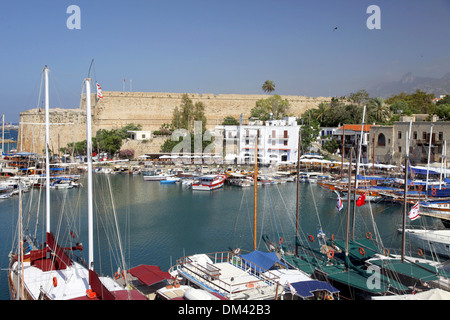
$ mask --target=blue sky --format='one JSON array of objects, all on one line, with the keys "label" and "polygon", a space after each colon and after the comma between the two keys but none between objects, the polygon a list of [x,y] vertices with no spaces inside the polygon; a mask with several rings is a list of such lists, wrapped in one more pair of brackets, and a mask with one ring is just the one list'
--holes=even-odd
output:
[{"label": "blue sky", "polygon": [[[156,92],[175,92],[261,94],[263,81],[274,80],[277,94],[316,96],[339,96],[354,92],[370,84],[400,79],[407,71],[419,76],[441,77],[450,71],[450,0],[417,1],[413,0],[368,1],[362,0],[318,0],[314,1],[286,0],[271,1],[265,0],[218,1],[214,0],[178,0],[155,1],[149,0],[109,1],[51,0],[27,1],[3,1],[0,10],[1,63],[0,92],[0,112],[5,114],[7,120],[17,122],[20,112],[38,106],[41,70],[47,64],[51,70],[51,107],[78,108],[83,78],[87,76],[90,63],[94,59],[91,77],[101,85],[104,91],[121,91],[126,78],[126,91],[130,90],[130,78],[133,91]],[[65,12],[70,5],[78,5],[81,11],[81,30],[69,30],[65,24],[70,15]],[[365,22],[372,15],[365,12],[370,5],[378,5],[381,11],[381,30],[369,30]]]}]

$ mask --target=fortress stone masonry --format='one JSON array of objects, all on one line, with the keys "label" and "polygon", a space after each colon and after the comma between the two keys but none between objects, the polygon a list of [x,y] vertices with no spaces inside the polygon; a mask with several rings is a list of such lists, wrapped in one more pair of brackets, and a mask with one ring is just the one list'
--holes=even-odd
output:
[{"label": "fortress stone masonry", "polygon": [[[92,124],[93,136],[98,129],[118,129],[130,123],[140,124],[145,131],[151,131],[158,130],[163,123],[171,123],[173,110],[181,105],[183,93],[122,92],[108,91],[103,91],[103,99],[95,100],[95,94],[92,99]],[[247,123],[251,110],[258,100],[269,98],[267,94],[256,95],[234,94],[202,94],[188,93],[189,98],[195,103],[201,101],[205,106],[205,113],[207,120],[206,128],[211,129],[220,124],[226,116],[232,116],[238,119],[242,113],[244,124]],[[80,109],[50,109],[50,149],[55,151],[71,142],[86,140],[86,117],[84,101]],[[45,137],[45,114],[43,109],[36,108],[21,113],[18,140],[18,150],[39,153],[43,153]],[[319,104],[328,102],[332,99],[328,97],[313,97],[281,95],[282,99],[287,99],[290,104],[289,114],[293,116],[299,116],[307,110],[313,108],[317,108]],[[140,152],[158,152],[163,139],[154,139]]]}]

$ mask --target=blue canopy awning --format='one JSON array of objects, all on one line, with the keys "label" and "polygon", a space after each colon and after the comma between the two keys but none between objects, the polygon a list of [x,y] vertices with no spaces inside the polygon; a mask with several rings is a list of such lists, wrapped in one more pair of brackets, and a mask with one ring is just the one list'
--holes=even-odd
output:
[{"label": "blue canopy awning", "polygon": [[275,252],[271,252],[267,253],[256,250],[248,254],[242,255],[241,256],[242,258],[255,265],[256,266],[260,267],[265,270],[269,270],[272,266],[273,267],[275,263],[283,264],[278,258]]},{"label": "blue canopy awning", "polygon": [[303,298],[313,297],[315,291],[327,291],[331,294],[337,293],[340,291],[328,283],[323,281],[313,280],[310,281],[304,281],[293,283],[291,283],[291,286],[296,290],[295,294]]},{"label": "blue canopy awning", "polygon": [[[408,171],[410,171],[415,174],[421,174],[426,175],[427,173],[427,169],[417,168],[412,167],[408,166]],[[428,170],[428,174],[440,174],[439,172],[429,169]]]}]

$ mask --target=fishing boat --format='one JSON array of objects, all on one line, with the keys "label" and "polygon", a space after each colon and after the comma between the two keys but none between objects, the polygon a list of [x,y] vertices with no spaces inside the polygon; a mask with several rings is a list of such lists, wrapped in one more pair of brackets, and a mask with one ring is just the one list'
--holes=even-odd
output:
[{"label": "fishing boat", "polygon": [[[45,216],[46,240],[40,246],[36,246],[31,237],[24,235],[22,223],[22,201],[19,199],[18,239],[17,250],[9,252],[10,261],[8,275],[8,280],[11,299],[24,300],[108,300],[131,299],[146,299],[138,291],[125,289],[110,277],[99,276],[94,268],[93,235],[92,175],[92,158],[88,156],[88,210],[89,258],[88,263],[76,261],[69,256],[69,252],[77,251],[83,249],[81,244],[71,247],[61,247],[51,230],[50,185],[50,175],[46,174],[46,212]],[[49,108],[48,69],[47,65],[44,69],[45,89],[45,98],[46,140],[45,148],[46,160],[46,172],[50,172],[49,163]],[[86,93],[87,137],[87,154],[91,155],[92,147],[90,141],[92,141],[91,132],[90,79],[85,79]],[[18,195],[21,199],[21,191]]]},{"label": "fishing boat", "polygon": [[192,183],[192,190],[210,191],[213,190],[223,187],[225,181],[227,177],[226,175],[220,174],[218,175],[206,175],[202,176],[196,181]]},{"label": "fishing boat", "polygon": [[156,181],[167,180],[165,179],[175,176],[172,174],[166,173],[161,170],[163,169],[155,168],[151,168],[145,167],[142,172],[143,180],[146,181]]}]

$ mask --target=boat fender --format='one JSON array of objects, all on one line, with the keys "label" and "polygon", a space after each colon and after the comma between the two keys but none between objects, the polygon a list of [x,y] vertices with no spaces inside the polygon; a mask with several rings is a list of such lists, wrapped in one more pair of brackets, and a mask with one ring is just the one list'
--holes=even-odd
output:
[{"label": "boat fender", "polygon": [[56,287],[57,287],[57,278],[55,277],[53,277],[53,286]]},{"label": "boat fender", "polygon": [[284,240],[281,236],[280,238],[280,245],[282,245],[284,241]]}]

